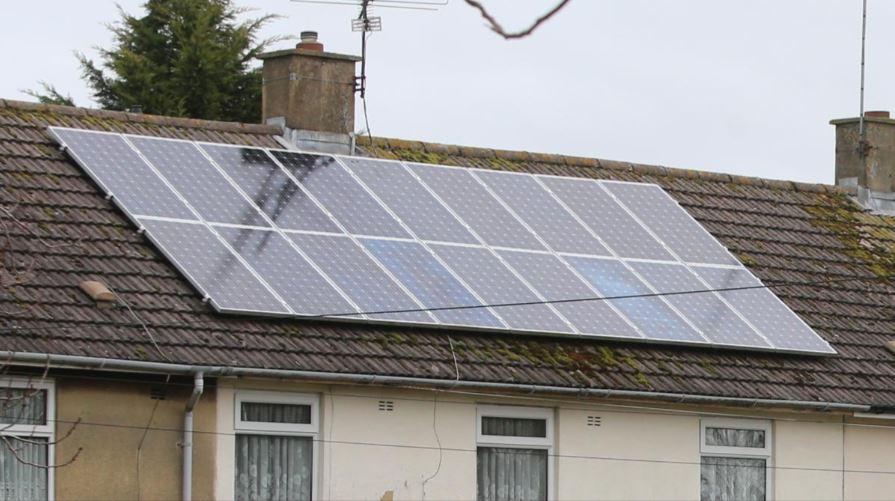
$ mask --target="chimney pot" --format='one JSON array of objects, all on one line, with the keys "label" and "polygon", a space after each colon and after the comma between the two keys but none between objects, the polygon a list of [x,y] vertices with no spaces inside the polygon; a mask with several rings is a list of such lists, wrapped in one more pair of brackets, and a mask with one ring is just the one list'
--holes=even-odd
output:
[{"label": "chimney pot", "polygon": [[881,111],[866,111],[865,113],[865,117],[874,118],[886,118],[886,119],[890,118],[890,113],[889,111],[885,111],[879,110]]},{"label": "chimney pot", "polygon": [[314,31],[302,31],[300,34],[300,42],[296,46],[297,49],[323,52],[324,48],[323,44],[318,41],[318,32]]}]

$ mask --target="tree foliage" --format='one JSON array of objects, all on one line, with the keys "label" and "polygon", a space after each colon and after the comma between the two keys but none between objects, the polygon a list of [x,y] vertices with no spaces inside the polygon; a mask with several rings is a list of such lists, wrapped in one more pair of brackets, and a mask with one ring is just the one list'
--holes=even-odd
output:
[{"label": "tree foliage", "polygon": [[42,104],[52,104],[59,105],[74,106],[74,102],[70,95],[64,95],[60,92],[52,85],[46,82],[42,81],[39,83],[44,92],[40,92],[32,90],[24,90],[23,92],[35,98]]},{"label": "tree foliage", "polygon": [[[148,0],[144,5],[145,15],[137,17],[120,10],[120,21],[108,27],[114,34],[114,45],[109,49],[99,48],[100,58],[99,64],[79,54],[84,79],[101,108],[124,111],[138,105],[145,113],[229,121],[258,122],[261,117],[261,71],[252,65],[253,59],[268,46],[279,39],[257,40],[259,29],[275,17],[269,15],[242,21],[238,18],[246,11],[234,6],[232,0]],[[40,99],[61,96],[35,95]]]}]

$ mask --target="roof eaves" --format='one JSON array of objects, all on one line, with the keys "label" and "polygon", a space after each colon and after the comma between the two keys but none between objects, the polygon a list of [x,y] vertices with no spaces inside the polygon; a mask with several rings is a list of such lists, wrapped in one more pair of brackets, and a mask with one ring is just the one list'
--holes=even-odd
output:
[{"label": "roof eaves", "polygon": [[[808,183],[729,174],[717,172],[663,166],[594,158],[498,149],[452,145],[400,139],[396,138],[374,137],[372,141],[373,148],[429,153],[440,155],[454,155],[479,159],[499,159],[517,162],[532,162],[580,167],[599,168],[631,172],[642,175],[672,177],[755,186],[778,190],[851,195],[855,190],[850,188],[818,183]],[[358,138],[358,146],[370,146],[370,139],[364,136]]]},{"label": "roof eaves", "polygon": [[95,109],[12,100],[0,100],[0,109],[12,109],[40,113],[47,113],[70,116],[87,117],[93,117],[131,123],[137,123],[164,126],[210,130],[224,132],[233,132],[264,135],[282,135],[282,129],[278,126],[270,125],[195,119],[116,111]]}]

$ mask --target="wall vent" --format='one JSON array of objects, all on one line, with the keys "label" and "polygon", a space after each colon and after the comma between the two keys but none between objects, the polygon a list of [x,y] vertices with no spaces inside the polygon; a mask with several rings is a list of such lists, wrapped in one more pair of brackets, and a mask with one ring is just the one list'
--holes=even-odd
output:
[{"label": "wall vent", "polygon": [[151,386],[150,389],[150,398],[154,400],[166,400],[167,396],[167,389],[162,386]]},{"label": "wall vent", "polygon": [[599,416],[588,415],[590,416],[587,416],[587,426],[592,427],[597,427],[601,426],[601,419],[603,419]]},{"label": "wall vent", "polygon": [[379,400],[378,405],[378,410],[384,412],[392,412],[394,409],[394,401],[388,400]]}]

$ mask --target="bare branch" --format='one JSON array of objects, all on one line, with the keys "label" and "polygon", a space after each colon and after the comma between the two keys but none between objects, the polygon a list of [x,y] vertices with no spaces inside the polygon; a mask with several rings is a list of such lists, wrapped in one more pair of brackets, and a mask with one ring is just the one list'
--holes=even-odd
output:
[{"label": "bare branch", "polygon": [[[0,436],[0,441],[2,441],[6,447],[13,455],[17,461],[23,464],[42,469],[55,469],[67,466],[73,463],[79,456],[83,449],[82,447],[79,447],[72,457],[63,463],[57,464],[51,464],[41,465],[27,460],[21,457],[19,454],[20,449],[15,448],[10,441],[10,436]],[[17,440],[21,440],[19,437],[11,437]],[[42,442],[41,445],[49,444],[46,442]]]},{"label": "bare branch", "polygon": [[[80,423],[82,418],[77,419],[62,436],[53,440],[30,439],[41,424],[37,420],[31,419],[24,423],[22,418],[30,400],[44,390],[33,383],[34,378],[30,376],[23,386],[13,386],[10,378],[5,388],[5,395],[0,394],[0,410],[5,410],[15,405],[22,411],[13,416],[11,421],[0,428],[0,441],[13,456],[15,460],[23,464],[43,469],[53,469],[67,466],[76,460],[83,448],[79,447],[75,453],[66,461],[62,463],[49,463],[45,465],[37,464],[22,457],[20,453],[29,446],[46,447],[57,444],[69,438]],[[43,383],[49,374],[50,366],[50,358],[48,354],[44,368],[37,381],[37,385]],[[30,433],[26,429],[10,431],[15,425],[30,425],[32,429]],[[43,412],[44,424],[49,421],[46,411],[46,406],[44,406]],[[9,365],[8,363],[1,366],[4,373]]]},{"label": "bare branch", "polygon": [[519,31],[513,32],[507,32],[486,8],[478,0],[463,0],[470,6],[478,10],[482,17],[486,20],[489,25],[490,29],[507,40],[523,38],[528,36],[541,26],[545,22],[551,18],[566,6],[572,0],[562,0],[546,13],[535,20],[529,27]]}]

